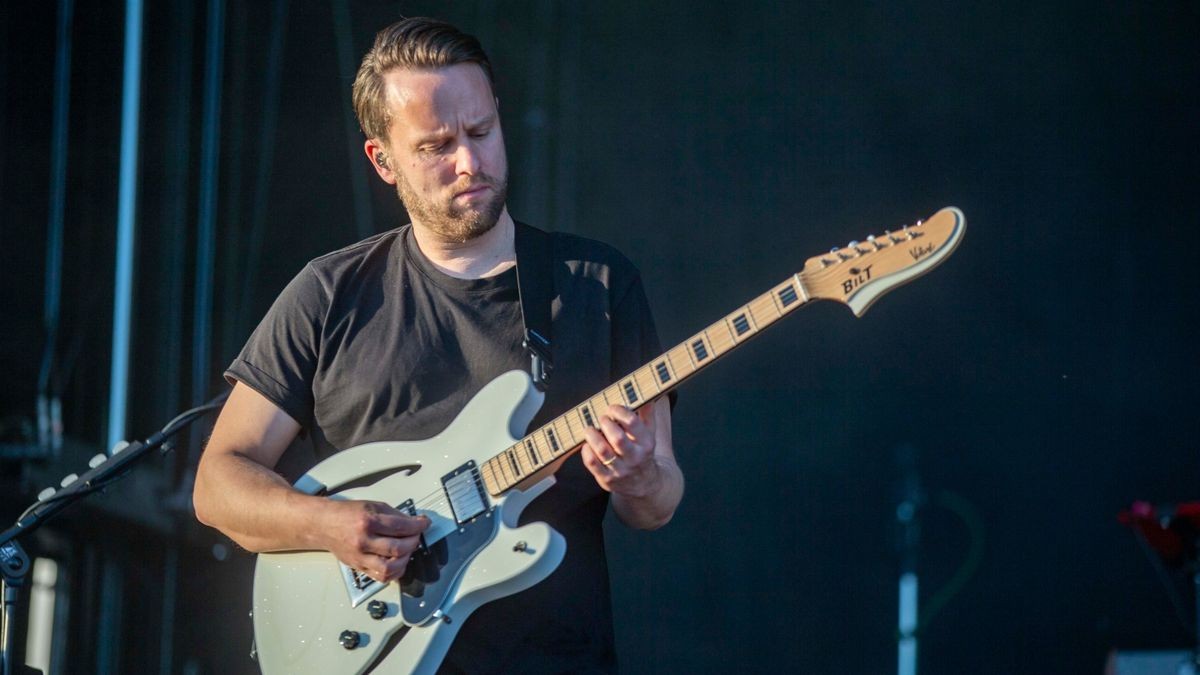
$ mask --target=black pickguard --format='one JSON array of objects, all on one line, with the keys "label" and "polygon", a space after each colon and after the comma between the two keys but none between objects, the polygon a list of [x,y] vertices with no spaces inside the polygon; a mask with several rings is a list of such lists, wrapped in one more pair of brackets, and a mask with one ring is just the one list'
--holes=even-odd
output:
[{"label": "black pickguard", "polygon": [[497,528],[497,512],[492,509],[459,526],[456,530],[430,546],[422,545],[414,552],[400,581],[401,595],[400,609],[403,620],[410,625],[421,624],[440,608],[464,568],[493,537]]}]

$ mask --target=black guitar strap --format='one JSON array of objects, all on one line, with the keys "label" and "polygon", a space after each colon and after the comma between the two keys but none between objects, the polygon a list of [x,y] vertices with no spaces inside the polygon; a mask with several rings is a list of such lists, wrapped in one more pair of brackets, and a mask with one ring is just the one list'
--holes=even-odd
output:
[{"label": "black guitar strap", "polygon": [[543,392],[547,389],[553,364],[551,357],[551,304],[554,297],[552,247],[551,235],[543,230],[520,223],[515,223],[514,243],[517,262],[518,293],[524,328],[523,346],[531,358],[531,375],[535,386]]}]

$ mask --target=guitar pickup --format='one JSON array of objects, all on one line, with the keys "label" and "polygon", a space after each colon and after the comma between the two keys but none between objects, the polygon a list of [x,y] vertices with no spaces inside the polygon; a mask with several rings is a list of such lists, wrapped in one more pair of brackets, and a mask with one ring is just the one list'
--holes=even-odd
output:
[{"label": "guitar pickup", "polygon": [[488,511],[487,497],[477,468],[474,462],[470,461],[442,477],[443,489],[446,495],[455,519],[459,525],[465,524],[482,514]]}]

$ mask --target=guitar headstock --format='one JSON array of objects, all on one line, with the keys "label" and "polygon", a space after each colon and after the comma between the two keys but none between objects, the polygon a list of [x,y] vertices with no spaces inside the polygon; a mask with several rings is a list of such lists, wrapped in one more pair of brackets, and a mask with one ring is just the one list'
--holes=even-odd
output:
[{"label": "guitar headstock", "polygon": [[807,260],[800,277],[809,297],[834,300],[848,305],[856,316],[862,316],[874,301],[888,291],[920,276],[939,264],[952,253],[959,243],[965,229],[965,215],[956,207],[945,207],[928,219],[892,232],[885,232]]}]

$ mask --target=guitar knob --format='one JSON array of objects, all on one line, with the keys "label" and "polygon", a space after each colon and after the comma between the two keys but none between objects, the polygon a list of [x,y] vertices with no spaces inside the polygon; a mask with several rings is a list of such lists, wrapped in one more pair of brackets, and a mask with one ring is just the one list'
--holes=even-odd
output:
[{"label": "guitar knob", "polygon": [[367,610],[372,619],[380,620],[386,617],[388,612],[386,603],[378,600],[373,600],[368,603]]},{"label": "guitar knob", "polygon": [[350,630],[344,630],[339,637],[339,643],[345,650],[352,650],[358,647],[361,642],[361,636],[359,632]]}]

